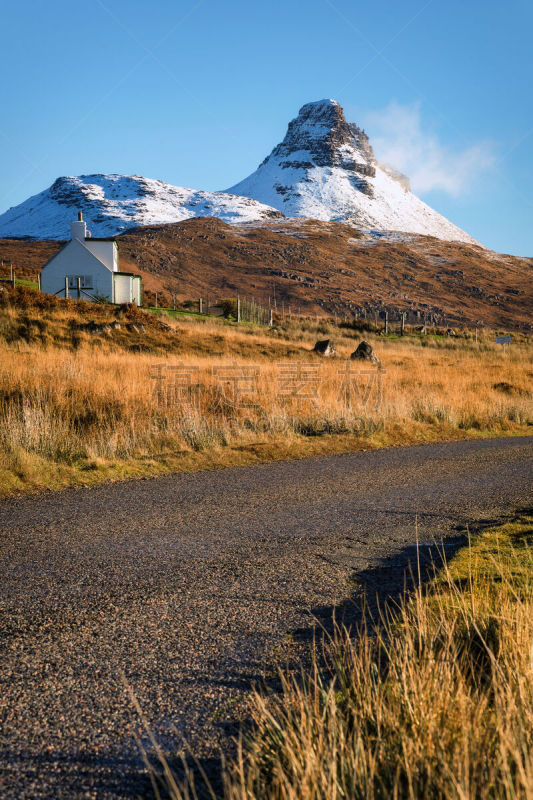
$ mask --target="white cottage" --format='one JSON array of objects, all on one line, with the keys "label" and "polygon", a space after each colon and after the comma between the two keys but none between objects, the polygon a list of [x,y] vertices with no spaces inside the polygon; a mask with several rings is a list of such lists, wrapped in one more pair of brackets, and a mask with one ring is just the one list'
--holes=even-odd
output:
[{"label": "white cottage", "polygon": [[43,266],[41,273],[41,290],[46,293],[90,300],[106,297],[110,302],[117,304],[133,302],[141,305],[141,276],[118,271],[118,244],[112,239],[92,238],[87,229],[81,211],[77,220],[71,223],[71,240]]}]

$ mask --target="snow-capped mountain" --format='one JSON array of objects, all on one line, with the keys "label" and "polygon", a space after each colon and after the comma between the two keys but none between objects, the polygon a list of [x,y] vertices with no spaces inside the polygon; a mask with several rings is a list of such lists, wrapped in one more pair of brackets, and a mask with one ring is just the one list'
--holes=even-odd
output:
[{"label": "snow-capped mountain", "polygon": [[328,99],[305,104],[289,124],[286,136],[252,174],[226,191],[230,193],[249,197],[281,211],[288,217],[307,217],[321,220],[346,222],[362,230],[395,231],[431,235],[448,241],[461,241],[478,244],[474,239],[431,208],[410,191],[409,178],[376,160],[366,133],[355,124],[346,121],[342,107],[335,100]]},{"label": "snow-capped mountain", "polygon": [[214,216],[226,222],[241,223],[281,217],[279,212],[247,197],[233,196],[220,192],[208,192],[173,186],[163,182],[138,176],[109,175],[96,174],[59,178],[47,189],[0,215],[0,237],[19,237],[39,239],[68,239],[71,223],[78,211],[82,211],[95,236],[111,236],[131,227],[144,225],[177,222],[193,217]]},{"label": "snow-capped mountain", "polygon": [[340,221],[371,233],[396,232],[432,235],[444,240],[479,243],[431,208],[411,192],[408,177],[377,161],[365,132],[355,124],[346,121],[342,107],[332,99],[305,104],[295,119],[290,122],[285,138],[250,176],[224,192],[209,192],[173,186],[158,180],[114,174],[100,174],[58,178],[51,187],[0,215],[0,236],[42,239],[64,239],[68,237],[70,221],[82,210],[95,236],[110,236],[136,226],[177,222],[193,217],[213,216],[230,223],[251,223],[281,217],[305,217],[328,221]]}]

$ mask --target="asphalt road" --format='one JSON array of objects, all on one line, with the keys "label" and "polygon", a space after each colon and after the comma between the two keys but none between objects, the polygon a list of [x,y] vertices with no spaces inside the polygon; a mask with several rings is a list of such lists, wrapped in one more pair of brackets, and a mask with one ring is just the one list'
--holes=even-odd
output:
[{"label": "asphalt road", "polygon": [[309,635],[316,617],[326,622],[363,590],[383,598],[400,590],[417,534],[421,542],[441,541],[452,548],[464,523],[501,517],[532,501],[532,437],[461,442],[341,455],[137,481],[0,501],[0,796],[4,798],[130,798],[147,792],[146,776],[133,736],[140,726],[122,679],[131,685],[153,729],[168,748],[178,748],[185,738],[198,756],[209,759],[218,743],[226,747],[235,717],[253,683],[265,679]]}]

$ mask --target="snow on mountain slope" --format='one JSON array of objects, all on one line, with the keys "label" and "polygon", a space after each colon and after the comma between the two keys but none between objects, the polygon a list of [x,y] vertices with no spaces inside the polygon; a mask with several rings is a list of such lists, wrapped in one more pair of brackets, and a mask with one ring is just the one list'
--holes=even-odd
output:
[{"label": "snow on mountain slope", "polygon": [[431,235],[448,241],[461,241],[478,244],[475,240],[432,209],[410,191],[408,178],[377,161],[365,132],[353,123],[347,123],[342,107],[332,99],[305,104],[289,125],[285,138],[249,177],[226,191],[252,198],[280,210],[288,217],[299,216],[351,224],[363,230],[394,231]]},{"label": "snow on mountain slope", "polygon": [[0,215],[0,237],[16,237],[38,239],[67,239],[70,234],[70,222],[75,219],[78,211],[82,211],[95,236],[110,236],[135,226],[177,222],[193,217],[213,216],[230,223],[240,223],[282,217],[279,212],[247,197],[233,196],[219,192],[207,192],[173,186],[158,180],[153,180],[138,176],[106,175],[95,174],[76,177],[60,177],[49,188]]}]

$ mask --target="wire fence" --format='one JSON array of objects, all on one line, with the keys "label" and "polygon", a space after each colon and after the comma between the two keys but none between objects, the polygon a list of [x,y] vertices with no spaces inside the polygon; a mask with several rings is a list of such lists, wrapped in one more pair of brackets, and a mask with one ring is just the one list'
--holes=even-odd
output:
[{"label": "wire fence", "polygon": [[237,300],[237,322],[246,322],[261,325],[272,325],[272,310],[263,307],[252,300],[242,299],[239,297]]}]

